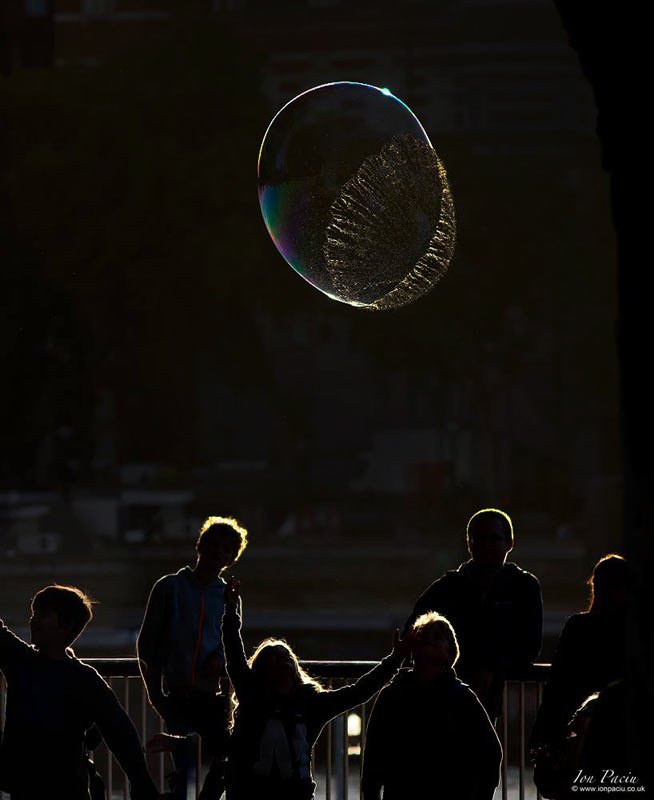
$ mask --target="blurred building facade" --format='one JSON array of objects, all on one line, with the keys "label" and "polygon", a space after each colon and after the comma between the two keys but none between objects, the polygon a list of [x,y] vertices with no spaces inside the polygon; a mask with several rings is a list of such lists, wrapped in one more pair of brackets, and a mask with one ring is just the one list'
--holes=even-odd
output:
[{"label": "blurred building facade", "polygon": [[[131,463],[120,421],[107,412],[107,395],[97,400],[92,466],[94,481],[111,487],[111,515],[116,536],[161,540],[173,520],[185,532],[191,493],[261,520],[271,534],[311,530],[348,531],[357,527],[394,536],[425,533],[437,525],[458,529],[472,506],[494,502],[516,510],[546,537],[593,534],[608,542],[618,503],[615,384],[585,423],[579,408],[570,413],[579,367],[569,353],[591,346],[578,338],[577,306],[564,300],[568,281],[587,281],[596,252],[581,250],[544,290],[538,281],[549,264],[530,265],[531,252],[516,257],[521,289],[489,312],[494,324],[465,351],[466,364],[442,370],[444,347],[431,368],[428,345],[419,364],[386,360],[383,344],[373,353],[350,316],[312,310],[283,319],[261,306],[251,317],[271,377],[266,391],[232,385],[228,374],[210,369],[214,356],[201,348],[189,357],[196,364],[194,465],[159,465],[135,487],[128,476]],[[108,54],[150,31],[176,26],[181,15],[204,15],[262,59],[262,89],[269,115],[300,92],[327,81],[354,80],[386,87],[410,104],[451,169],[455,187],[473,185],[479,174],[486,189],[496,188],[507,165],[553,185],[550,204],[564,203],[569,215],[551,236],[592,237],[587,201],[602,183],[594,141],[594,104],[560,28],[553,4],[539,1],[379,2],[216,0],[186,4],[183,11],[173,0],[14,0],[12,15],[5,15],[4,71],[35,67],[98,66]],[[471,241],[476,237],[463,206],[461,253],[452,269],[458,271],[461,290],[483,293],[490,284],[476,280],[487,263]],[[587,365],[587,389],[603,371],[602,365]],[[443,331],[422,321],[421,337],[443,336]],[[603,292],[610,284],[610,252],[603,263]],[[515,214],[530,214],[523,197],[515,196]],[[548,224],[541,205],[534,207],[534,225]],[[84,474],[67,479],[75,491],[84,490]],[[612,313],[608,307],[595,324],[603,330]],[[491,270],[504,256],[502,252],[487,255]],[[564,464],[560,464],[561,437],[568,444]],[[608,353],[608,382],[615,381]],[[552,308],[561,314],[552,325]]]}]

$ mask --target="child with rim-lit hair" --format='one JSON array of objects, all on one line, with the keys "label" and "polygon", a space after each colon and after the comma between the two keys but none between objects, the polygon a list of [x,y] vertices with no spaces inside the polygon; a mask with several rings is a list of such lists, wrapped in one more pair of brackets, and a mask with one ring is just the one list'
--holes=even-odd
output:
[{"label": "child with rim-lit hair", "polygon": [[241,622],[238,581],[231,579],[225,593],[225,613],[222,626],[227,670],[237,699],[228,766],[227,800],[250,800],[261,797],[271,800],[313,800],[315,787],[311,771],[311,759],[313,747],[322,729],[331,719],[368,700],[392,678],[409,652],[410,637],[401,640],[396,630],[393,651],[373,669],[353,684],[332,690],[324,689],[301,669],[296,656],[288,644],[279,640],[266,640],[257,647],[251,659],[247,661],[240,632]]},{"label": "child with rim-lit hair", "polygon": [[417,618],[408,631],[414,663],[413,668],[400,674],[377,698],[368,725],[363,763],[362,792],[364,800],[406,800],[410,798],[473,800],[490,800],[498,783],[502,752],[497,736],[486,712],[474,692],[457,678],[454,667],[460,654],[455,632],[448,620],[437,612],[428,612]]}]

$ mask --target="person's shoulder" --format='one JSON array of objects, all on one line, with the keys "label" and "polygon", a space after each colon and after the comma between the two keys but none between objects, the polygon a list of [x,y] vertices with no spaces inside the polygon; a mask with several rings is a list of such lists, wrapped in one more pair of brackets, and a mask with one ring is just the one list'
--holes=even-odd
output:
[{"label": "person's shoulder", "polygon": [[74,656],[70,656],[69,663],[69,667],[79,681],[79,685],[87,691],[93,692],[102,691],[112,691],[107,682],[100,674],[96,668]]},{"label": "person's shoulder", "polygon": [[596,625],[596,620],[591,613],[580,612],[572,615],[566,619],[562,630],[562,634],[572,635],[576,635],[580,632],[586,630],[591,629]]},{"label": "person's shoulder", "polygon": [[465,563],[456,568],[448,570],[446,570],[443,574],[433,581],[426,591],[428,592],[432,590],[436,591],[446,589],[459,584],[465,579]]},{"label": "person's shoulder", "polygon": [[414,682],[412,672],[408,670],[401,671],[382,689],[380,694],[384,694],[392,696],[403,694],[411,690],[414,685]]},{"label": "person's shoulder", "polygon": [[524,585],[540,586],[538,578],[533,574],[513,562],[506,562],[502,569],[507,578],[511,579]]},{"label": "person's shoulder", "polygon": [[226,580],[220,576],[219,576],[208,585],[207,589],[211,592],[222,597],[226,586]]},{"label": "person's shoulder", "polygon": [[456,701],[469,708],[476,709],[479,707],[483,708],[483,706],[477,695],[469,685],[457,678],[453,682],[450,689],[450,693],[456,700]]},{"label": "person's shoulder", "polygon": [[410,704],[414,694],[415,685],[410,671],[402,671],[397,675],[384,687],[380,690],[375,703],[386,710],[398,707],[403,708]]},{"label": "person's shoulder", "polygon": [[170,590],[175,585],[189,580],[192,573],[190,567],[186,566],[176,572],[163,575],[153,584],[153,590],[164,591]]}]

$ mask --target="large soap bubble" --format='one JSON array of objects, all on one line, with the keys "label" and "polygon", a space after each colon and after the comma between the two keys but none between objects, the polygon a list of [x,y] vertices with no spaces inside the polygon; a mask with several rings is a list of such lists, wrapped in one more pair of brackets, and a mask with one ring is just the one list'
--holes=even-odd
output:
[{"label": "large soap bubble", "polygon": [[268,127],[261,146],[258,168],[260,203],[265,223],[278,250],[294,270],[330,298],[355,306],[377,310],[406,305],[430,289],[446,272],[455,243],[455,216],[451,192],[444,167],[417,118],[404,103],[387,90],[355,82],[339,82],[312,88],[293,99],[278,112]]}]

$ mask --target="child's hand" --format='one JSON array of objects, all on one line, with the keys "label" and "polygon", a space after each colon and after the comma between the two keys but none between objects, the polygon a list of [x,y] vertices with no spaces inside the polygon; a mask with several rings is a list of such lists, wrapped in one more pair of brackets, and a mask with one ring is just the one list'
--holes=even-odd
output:
[{"label": "child's hand", "polygon": [[414,631],[410,630],[402,637],[400,636],[399,629],[395,629],[394,633],[393,654],[398,657],[404,659],[410,656],[415,643],[416,636]]},{"label": "child's hand", "polygon": [[240,596],[240,582],[235,577],[231,577],[228,582],[224,592],[224,599],[226,607],[233,609],[238,607]]}]

